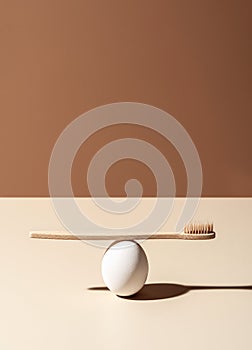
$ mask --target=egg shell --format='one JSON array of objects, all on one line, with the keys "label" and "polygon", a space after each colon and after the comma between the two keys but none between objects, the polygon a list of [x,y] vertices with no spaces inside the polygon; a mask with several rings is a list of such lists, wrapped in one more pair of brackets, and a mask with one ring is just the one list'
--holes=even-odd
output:
[{"label": "egg shell", "polygon": [[148,262],[147,257],[142,247],[136,241],[120,241],[112,244],[106,251],[102,260],[102,276],[105,284],[114,294],[121,296],[129,296],[135,294],[143,287],[148,275]]}]

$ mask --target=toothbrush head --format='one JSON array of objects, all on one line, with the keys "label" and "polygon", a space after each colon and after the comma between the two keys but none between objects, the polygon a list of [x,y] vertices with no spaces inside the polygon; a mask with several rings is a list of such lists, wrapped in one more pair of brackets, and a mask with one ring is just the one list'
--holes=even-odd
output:
[{"label": "toothbrush head", "polygon": [[214,233],[213,228],[213,223],[202,224],[196,223],[189,223],[191,224],[187,224],[184,228],[184,233],[187,234],[209,234]]}]

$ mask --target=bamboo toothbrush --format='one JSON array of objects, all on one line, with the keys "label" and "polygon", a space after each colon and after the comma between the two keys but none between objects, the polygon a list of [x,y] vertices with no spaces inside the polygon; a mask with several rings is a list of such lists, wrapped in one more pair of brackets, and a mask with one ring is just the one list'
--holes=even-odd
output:
[{"label": "bamboo toothbrush", "polygon": [[208,224],[189,224],[185,226],[183,232],[158,232],[154,234],[141,233],[123,234],[124,233],[118,234],[80,234],[76,235],[68,232],[62,232],[40,231],[34,231],[30,232],[30,238],[44,239],[63,240],[113,240],[117,241],[122,240],[131,240],[154,239],[173,239],[196,240],[206,240],[215,238],[215,233],[213,229],[213,224],[206,223]]}]

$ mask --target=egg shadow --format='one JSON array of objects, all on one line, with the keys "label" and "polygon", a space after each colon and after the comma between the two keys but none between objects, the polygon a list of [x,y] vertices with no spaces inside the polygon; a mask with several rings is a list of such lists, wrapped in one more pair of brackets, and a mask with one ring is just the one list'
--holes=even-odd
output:
[{"label": "egg shadow", "polygon": [[[184,295],[194,290],[219,290],[217,289],[224,290],[252,290],[252,285],[232,286],[212,286],[190,285],[186,285],[170,283],[151,283],[149,284],[145,284],[141,290],[137,293],[131,296],[118,296],[121,298],[130,300],[143,301],[157,300],[168,299]],[[87,290],[94,291],[108,291],[108,287],[91,287]]]}]

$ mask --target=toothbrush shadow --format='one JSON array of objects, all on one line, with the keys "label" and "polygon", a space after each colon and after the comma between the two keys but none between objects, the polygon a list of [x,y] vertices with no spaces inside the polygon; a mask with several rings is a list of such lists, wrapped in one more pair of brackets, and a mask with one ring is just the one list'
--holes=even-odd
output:
[{"label": "toothbrush shadow", "polygon": [[[252,290],[252,285],[236,286],[209,286],[191,285],[187,285],[168,283],[150,283],[152,284],[147,284],[137,293],[131,296],[127,297],[121,297],[121,298],[133,300],[158,300],[167,299],[183,295],[191,291],[196,290],[219,290],[217,289],[226,290]],[[96,291],[105,291],[109,289],[106,287],[91,287],[87,290]]]}]

